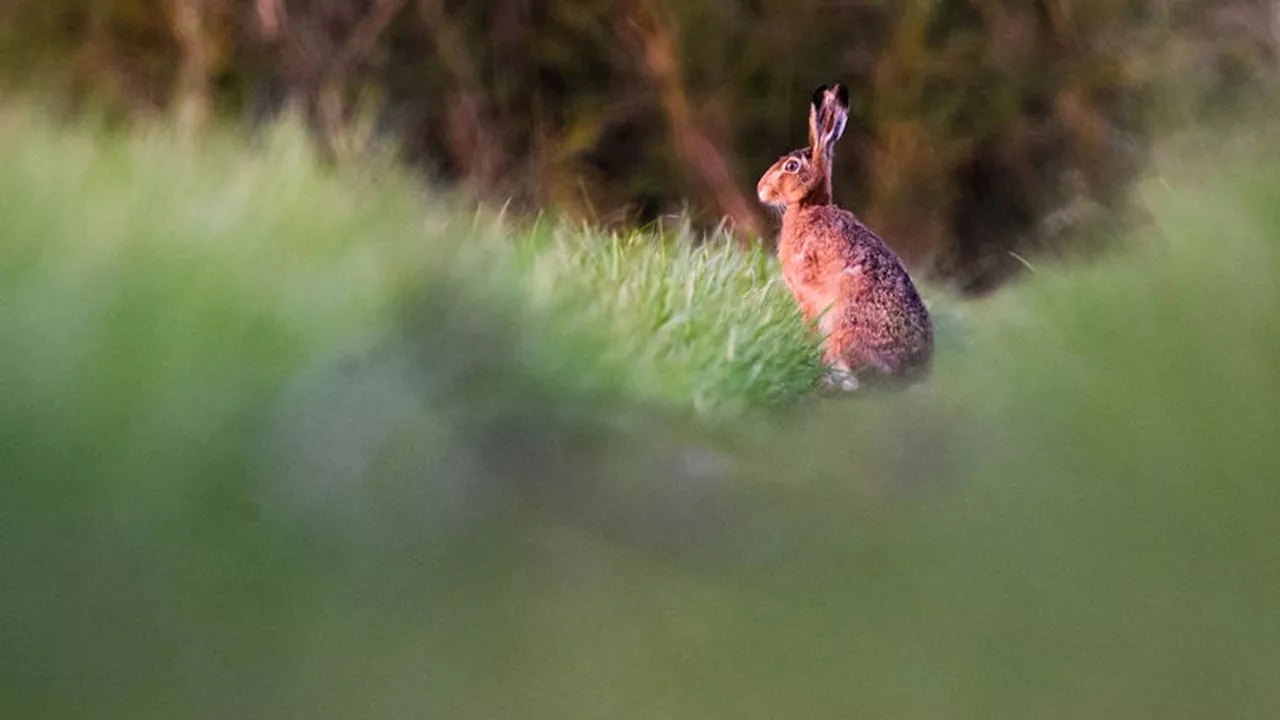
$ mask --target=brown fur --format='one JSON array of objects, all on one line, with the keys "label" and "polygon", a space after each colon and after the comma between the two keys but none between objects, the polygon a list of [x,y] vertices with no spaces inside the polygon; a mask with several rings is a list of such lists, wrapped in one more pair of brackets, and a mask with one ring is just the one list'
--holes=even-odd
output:
[{"label": "brown fur", "polygon": [[806,322],[819,319],[825,362],[836,371],[889,379],[910,379],[924,376],[931,367],[933,336],[930,316],[903,264],[881,239],[850,212],[834,205],[831,192],[831,160],[847,115],[847,92],[838,84],[817,88],[810,111],[810,146],[784,155],[761,177],[757,189],[761,202],[783,209],[778,251],[784,278],[799,303]]}]

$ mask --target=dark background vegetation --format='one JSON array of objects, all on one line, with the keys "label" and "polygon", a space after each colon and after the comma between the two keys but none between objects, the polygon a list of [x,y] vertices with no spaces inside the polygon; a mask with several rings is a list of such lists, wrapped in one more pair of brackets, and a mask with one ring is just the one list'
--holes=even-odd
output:
[{"label": "dark background vegetation", "polygon": [[770,224],[754,200],[754,181],[776,156],[805,142],[805,99],[815,84],[838,78],[853,90],[853,108],[837,169],[837,196],[879,231],[914,268],[973,292],[991,288],[1035,254],[1096,250],[1125,212],[1128,184],[1142,166],[1148,135],[1234,101],[1240,90],[1273,79],[1280,64],[1280,8],[1262,0],[905,0],[487,0],[7,0],[0,8],[0,46],[7,79],[54,89],[72,108],[88,103],[119,118],[145,122],[175,108],[183,126],[197,129],[212,116],[261,120],[291,106],[306,114],[326,152],[340,160],[378,139],[394,140],[408,163],[491,202],[525,210],[549,208],[594,223],[636,223],[687,210],[706,228],[728,218],[744,240],[770,235]]}]

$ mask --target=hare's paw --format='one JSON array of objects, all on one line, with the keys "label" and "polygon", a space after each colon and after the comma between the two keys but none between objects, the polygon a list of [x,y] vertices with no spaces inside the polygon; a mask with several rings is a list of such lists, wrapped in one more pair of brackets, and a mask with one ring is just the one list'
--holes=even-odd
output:
[{"label": "hare's paw", "polygon": [[859,384],[855,375],[849,371],[837,368],[831,368],[821,379],[819,383],[822,390],[828,393],[852,393],[859,389]]}]

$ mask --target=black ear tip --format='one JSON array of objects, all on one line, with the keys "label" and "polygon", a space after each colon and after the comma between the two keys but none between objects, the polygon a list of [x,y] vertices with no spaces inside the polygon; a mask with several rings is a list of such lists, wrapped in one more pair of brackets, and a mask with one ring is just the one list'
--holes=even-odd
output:
[{"label": "black ear tip", "polygon": [[832,83],[819,85],[815,90],[812,97],[812,103],[815,108],[821,108],[828,92],[834,93],[839,102],[842,106],[847,108],[849,104],[849,93],[847,87],[837,81]]},{"label": "black ear tip", "polygon": [[825,84],[817,87],[813,93],[812,98],[812,105],[816,108],[821,108],[823,103],[825,94],[829,86]]}]

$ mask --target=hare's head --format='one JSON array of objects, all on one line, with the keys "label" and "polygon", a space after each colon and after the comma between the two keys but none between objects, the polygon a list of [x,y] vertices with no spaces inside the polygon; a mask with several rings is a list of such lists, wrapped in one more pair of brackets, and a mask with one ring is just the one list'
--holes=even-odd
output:
[{"label": "hare's head", "polygon": [[779,158],[761,177],[757,186],[758,197],[762,203],[776,207],[823,205],[832,203],[831,184],[831,164],[835,144],[844,131],[848,113],[848,91],[842,84],[822,85],[815,90],[810,107],[809,131],[810,147],[795,150]]}]

